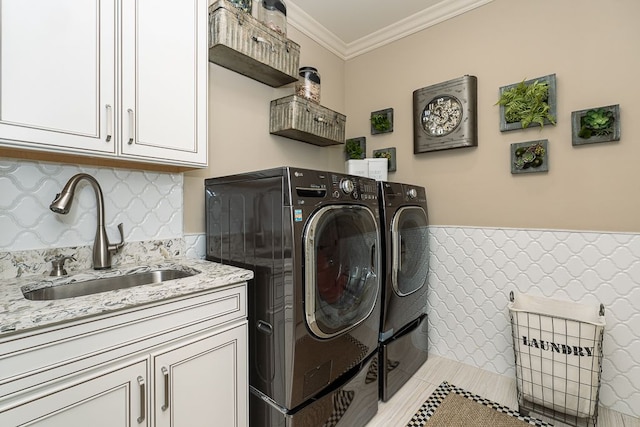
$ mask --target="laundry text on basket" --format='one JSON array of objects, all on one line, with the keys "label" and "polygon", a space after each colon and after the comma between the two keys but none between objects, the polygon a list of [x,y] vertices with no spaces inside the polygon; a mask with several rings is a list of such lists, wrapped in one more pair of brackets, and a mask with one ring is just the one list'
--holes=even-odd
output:
[{"label": "laundry text on basket", "polygon": [[523,345],[536,348],[543,350],[555,352],[567,355],[571,355],[591,357],[593,356],[594,347],[588,347],[572,346],[564,344],[560,344],[548,341],[538,340],[534,338],[530,339],[526,336],[522,336]]}]

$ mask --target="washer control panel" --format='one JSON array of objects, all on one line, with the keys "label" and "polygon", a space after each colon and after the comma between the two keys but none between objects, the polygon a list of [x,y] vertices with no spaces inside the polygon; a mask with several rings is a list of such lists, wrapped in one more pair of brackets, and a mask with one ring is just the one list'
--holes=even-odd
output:
[{"label": "washer control panel", "polygon": [[332,184],[332,196],[334,199],[345,200],[357,200],[370,201],[377,200],[377,191],[376,182],[372,179],[355,176],[347,175],[332,174],[331,180]]},{"label": "washer control panel", "polygon": [[343,202],[358,201],[368,202],[367,204],[377,205],[378,195],[377,185],[374,179],[344,174],[297,169],[293,171],[291,175],[292,185],[292,202],[296,205],[316,205],[330,200]]}]

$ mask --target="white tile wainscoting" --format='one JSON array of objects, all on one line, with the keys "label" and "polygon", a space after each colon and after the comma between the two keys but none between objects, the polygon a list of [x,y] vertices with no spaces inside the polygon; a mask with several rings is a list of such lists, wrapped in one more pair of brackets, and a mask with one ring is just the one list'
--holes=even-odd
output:
[{"label": "white tile wainscoting", "polygon": [[604,304],[606,321],[603,348],[603,367],[600,396],[600,405],[640,418],[640,234],[513,229],[431,226],[429,243],[431,251],[428,306],[430,333],[430,352],[451,359],[489,371],[514,377],[515,373],[510,323],[507,306],[510,291],[576,301],[600,302]]}]

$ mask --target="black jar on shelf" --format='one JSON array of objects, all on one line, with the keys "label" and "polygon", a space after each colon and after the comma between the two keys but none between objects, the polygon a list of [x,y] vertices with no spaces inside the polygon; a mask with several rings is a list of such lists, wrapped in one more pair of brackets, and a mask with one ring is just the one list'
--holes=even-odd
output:
[{"label": "black jar on shelf", "polygon": [[251,14],[252,12],[252,0],[229,0],[232,5],[241,10],[244,12]]},{"label": "black jar on shelf", "polygon": [[308,66],[304,66],[299,69],[299,78],[295,86],[295,93],[296,95],[317,103],[320,103],[320,93],[321,83],[320,76],[316,68]]}]

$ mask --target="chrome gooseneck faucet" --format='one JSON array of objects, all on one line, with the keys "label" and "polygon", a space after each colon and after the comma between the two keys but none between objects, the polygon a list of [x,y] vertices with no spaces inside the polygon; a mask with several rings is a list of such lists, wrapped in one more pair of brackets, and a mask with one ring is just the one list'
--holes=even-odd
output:
[{"label": "chrome gooseneck faucet", "polygon": [[71,208],[72,202],[77,184],[83,179],[88,181],[94,189],[97,205],[97,228],[93,250],[93,268],[97,270],[111,268],[111,255],[123,247],[124,243],[123,226],[121,222],[118,227],[120,233],[121,242],[117,244],[110,244],[108,240],[104,223],[104,207],[102,191],[98,182],[92,176],[85,173],[81,173],[75,175],[69,179],[61,192],[57,194],[50,207],[53,212],[61,214],[67,214]]}]

